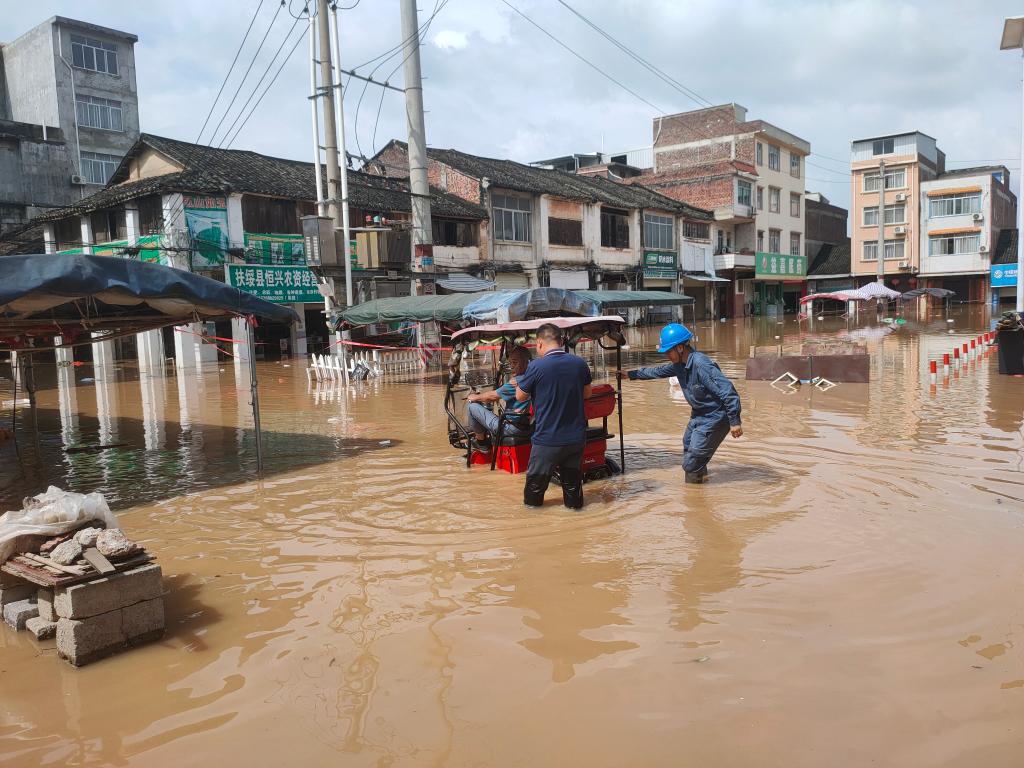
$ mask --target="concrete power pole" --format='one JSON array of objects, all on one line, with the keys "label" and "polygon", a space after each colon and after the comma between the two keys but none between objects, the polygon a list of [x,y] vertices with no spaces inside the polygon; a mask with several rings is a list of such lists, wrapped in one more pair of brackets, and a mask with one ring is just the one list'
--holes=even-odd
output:
[{"label": "concrete power pole", "polygon": [[404,72],[408,135],[408,148],[412,217],[413,270],[433,272],[432,234],[423,103],[419,45],[420,47],[416,0],[401,0],[401,32],[404,42]]},{"label": "concrete power pole", "polygon": [[884,284],[884,249],[885,245],[884,224],[885,191],[884,187],[885,171],[885,164],[884,159],[880,160],[879,173],[880,174],[879,185],[878,226],[878,253],[876,274],[878,283]]}]

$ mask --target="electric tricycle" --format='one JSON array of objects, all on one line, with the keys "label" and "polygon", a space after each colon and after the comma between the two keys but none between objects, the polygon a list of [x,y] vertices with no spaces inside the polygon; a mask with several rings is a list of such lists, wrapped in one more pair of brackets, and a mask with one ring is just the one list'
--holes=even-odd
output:
[{"label": "electric tricycle", "polygon": [[[607,351],[614,351],[616,371],[621,371],[621,350],[626,345],[622,330],[626,322],[619,316],[594,317],[551,317],[469,327],[453,333],[444,400],[450,444],[465,454],[466,466],[485,465],[514,474],[526,472],[531,449],[531,427],[508,429],[511,417],[503,411],[499,412],[498,427],[488,445],[482,446],[475,440],[462,416],[456,412],[456,394],[470,390],[469,386],[460,386],[465,362],[477,347],[485,346],[496,352],[498,358],[491,387],[497,389],[510,379],[509,352],[518,347],[528,347],[534,342],[538,328],[545,324],[554,324],[563,331],[566,352],[573,352],[580,341],[591,341]],[[590,398],[583,405],[588,424],[584,454],[581,467],[585,480],[601,479],[625,471],[621,398],[621,384],[616,376],[616,387],[606,384],[593,385]],[[619,463],[607,456],[607,441],[615,437],[608,430],[609,417],[618,412]]]}]

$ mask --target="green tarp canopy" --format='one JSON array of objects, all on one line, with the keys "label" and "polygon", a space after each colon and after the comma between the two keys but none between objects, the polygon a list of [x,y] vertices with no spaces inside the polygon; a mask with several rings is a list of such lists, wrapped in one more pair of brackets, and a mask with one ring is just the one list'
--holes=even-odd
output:
[{"label": "green tarp canopy", "polygon": [[456,323],[462,320],[462,311],[465,305],[489,293],[458,293],[447,295],[398,297],[379,299],[354,306],[340,313],[340,320],[350,326],[359,326],[374,323],[401,322],[424,322],[435,320],[451,323]]},{"label": "green tarp canopy", "polygon": [[576,290],[575,293],[605,309],[633,307],[664,306],[691,304],[696,300],[692,297],[682,294],[664,291],[638,291],[622,290],[606,291]]}]

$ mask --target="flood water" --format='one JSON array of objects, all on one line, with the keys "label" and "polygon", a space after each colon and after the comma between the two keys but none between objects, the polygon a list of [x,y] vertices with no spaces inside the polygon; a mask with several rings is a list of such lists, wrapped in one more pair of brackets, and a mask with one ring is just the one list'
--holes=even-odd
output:
[{"label": "flood water", "polygon": [[[976,308],[914,321],[887,335],[879,325],[854,329],[872,355],[872,383],[786,394],[742,376],[751,345],[796,344],[801,337],[794,319],[699,324],[700,348],[712,352],[743,397],[745,436],[722,444],[705,486],[685,486],[679,465],[688,405],[661,380],[625,386],[627,474],[587,485],[584,512],[568,513],[552,491],[542,511],[522,508],[522,477],[466,467],[447,443],[438,377],[401,376],[344,387],[307,384],[303,363],[258,367],[268,471],[257,480],[246,380],[237,389],[232,364],[196,377],[139,379],[126,367],[115,383],[58,388],[56,371],[40,369],[36,443],[19,411],[20,463],[11,442],[0,445],[0,510],[51,484],[106,494],[125,528],[158,556],[165,573],[168,632],[164,640],[77,670],[58,660],[52,646],[0,627],[0,762],[5,766],[69,765],[618,766],[1019,766],[1024,764],[1024,380],[997,376],[994,353],[930,390],[926,362],[987,328],[988,313]],[[805,337],[843,338],[847,323],[832,318],[803,331]],[[631,366],[653,347],[654,330],[632,331]],[[119,448],[66,454],[61,448],[113,443]]]}]

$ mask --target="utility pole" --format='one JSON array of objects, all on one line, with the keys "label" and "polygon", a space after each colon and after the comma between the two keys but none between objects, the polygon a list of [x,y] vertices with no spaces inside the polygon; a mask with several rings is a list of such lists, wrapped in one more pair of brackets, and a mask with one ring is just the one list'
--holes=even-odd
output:
[{"label": "utility pole", "polygon": [[412,241],[414,270],[433,272],[432,233],[425,132],[420,57],[420,46],[416,0],[401,0],[401,32],[404,42],[404,73],[408,134],[408,153],[412,216]]},{"label": "utility pole", "polygon": [[[342,225],[340,209],[341,193],[335,106],[335,97],[330,32],[330,19],[328,5],[328,0],[317,0],[317,23],[319,39],[319,55],[321,90],[324,101],[323,117],[324,133],[324,149],[326,154],[328,215],[333,219],[335,230],[340,229]],[[347,257],[347,245],[345,251]]]},{"label": "utility pole", "polygon": [[884,159],[881,159],[879,169],[879,192],[878,215],[878,229],[877,280],[878,284],[884,284],[884,250],[885,246],[884,223],[885,191],[884,185],[885,181],[885,164]]},{"label": "utility pole", "polygon": [[350,248],[351,236],[347,174],[347,156],[345,140],[345,131],[343,93],[341,89],[341,59],[340,36],[338,21],[338,10],[336,3],[331,6],[332,18],[332,29],[334,41],[334,67],[337,75],[335,83],[339,156],[342,222],[346,283],[346,305],[350,308],[353,304],[352,268]]}]

